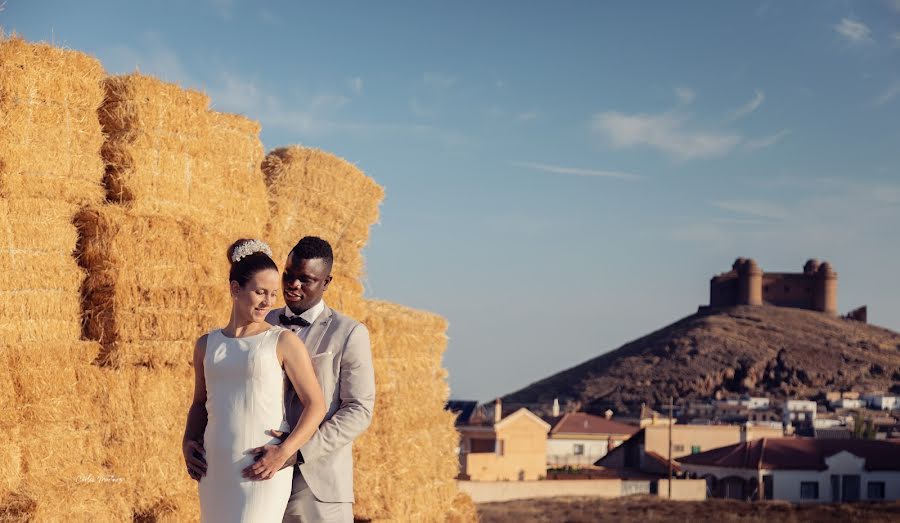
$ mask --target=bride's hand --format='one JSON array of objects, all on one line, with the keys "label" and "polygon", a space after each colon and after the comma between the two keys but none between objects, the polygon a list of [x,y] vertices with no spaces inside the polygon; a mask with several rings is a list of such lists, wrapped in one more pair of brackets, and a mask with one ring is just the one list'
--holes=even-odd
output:
[{"label": "bride's hand", "polygon": [[255,455],[255,463],[241,471],[244,478],[256,480],[267,480],[273,478],[275,473],[282,469],[289,456],[284,453],[282,448],[278,445],[266,445],[252,449],[248,453]]},{"label": "bride's hand", "polygon": [[188,473],[193,480],[198,481],[206,474],[207,465],[205,459],[205,451],[201,443],[193,440],[185,440],[183,443],[183,453]]}]

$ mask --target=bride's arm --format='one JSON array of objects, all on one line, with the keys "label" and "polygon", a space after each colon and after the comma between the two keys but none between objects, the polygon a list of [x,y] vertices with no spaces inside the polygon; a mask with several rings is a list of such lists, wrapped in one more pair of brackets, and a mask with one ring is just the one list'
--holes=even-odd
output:
[{"label": "bride's arm", "polygon": [[[303,406],[302,414],[286,439],[278,445],[252,449],[262,453],[258,461],[246,469],[243,477],[253,477],[261,479],[270,479],[316,432],[326,413],[324,397],[307,350],[302,341],[290,331],[282,331],[278,341],[277,350],[281,355],[285,371],[293,386],[299,400]],[[274,446],[274,452],[268,449]]]},{"label": "bride's arm", "polygon": [[202,445],[203,436],[208,420],[208,414],[205,407],[207,393],[205,383],[204,360],[207,336],[203,335],[195,344],[193,356],[194,378],[194,389],[193,400],[187,418],[183,439],[182,449],[188,472],[192,479],[199,480],[206,472],[206,464],[202,457],[198,458],[196,454],[204,455],[205,451]]}]

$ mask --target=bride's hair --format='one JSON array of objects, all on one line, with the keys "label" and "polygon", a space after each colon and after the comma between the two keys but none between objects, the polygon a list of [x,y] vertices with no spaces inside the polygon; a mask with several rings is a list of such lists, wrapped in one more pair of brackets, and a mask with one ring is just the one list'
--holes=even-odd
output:
[{"label": "bride's hair", "polygon": [[239,239],[228,248],[227,255],[231,265],[229,277],[229,281],[237,281],[242,288],[257,272],[271,269],[277,271],[277,266],[271,257],[269,246],[259,240],[251,239]]}]

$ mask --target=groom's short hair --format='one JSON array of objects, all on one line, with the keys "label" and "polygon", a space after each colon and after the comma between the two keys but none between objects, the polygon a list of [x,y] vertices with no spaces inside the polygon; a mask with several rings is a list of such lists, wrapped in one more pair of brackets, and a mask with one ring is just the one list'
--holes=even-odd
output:
[{"label": "groom's short hair", "polygon": [[306,236],[299,240],[289,253],[293,256],[294,260],[309,259],[323,259],[327,265],[330,271],[332,267],[334,258],[331,246],[326,240],[313,236]]}]

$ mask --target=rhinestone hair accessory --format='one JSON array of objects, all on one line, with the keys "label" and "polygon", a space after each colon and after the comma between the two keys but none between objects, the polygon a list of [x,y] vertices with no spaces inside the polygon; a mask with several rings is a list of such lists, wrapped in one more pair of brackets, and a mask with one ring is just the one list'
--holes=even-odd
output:
[{"label": "rhinestone hair accessory", "polygon": [[243,258],[261,251],[271,257],[272,256],[272,252],[269,246],[265,243],[256,239],[244,242],[234,249],[231,258],[232,263],[237,263]]}]

